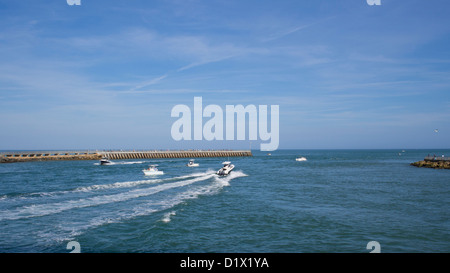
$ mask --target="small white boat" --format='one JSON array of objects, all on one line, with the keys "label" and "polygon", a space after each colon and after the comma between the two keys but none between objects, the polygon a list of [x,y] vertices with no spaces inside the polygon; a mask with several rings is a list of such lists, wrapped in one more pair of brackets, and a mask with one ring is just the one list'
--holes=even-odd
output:
[{"label": "small white boat", "polygon": [[300,157],[295,159],[297,160],[295,161],[306,161],[308,160],[304,157]]},{"label": "small white boat", "polygon": [[186,166],[191,167],[198,167],[199,165],[200,164],[193,162],[196,160],[193,159],[192,158]]},{"label": "small white boat", "polygon": [[233,170],[235,166],[228,161],[222,163],[224,166],[220,169],[218,170],[216,174],[220,176],[225,176],[229,174]]},{"label": "small white boat", "polygon": [[100,165],[110,165],[113,163],[107,158],[105,157],[100,160]]},{"label": "small white boat", "polygon": [[149,168],[148,169],[144,169],[143,171],[145,175],[162,175],[165,173],[162,171],[158,170],[156,166],[158,165],[149,165]]}]

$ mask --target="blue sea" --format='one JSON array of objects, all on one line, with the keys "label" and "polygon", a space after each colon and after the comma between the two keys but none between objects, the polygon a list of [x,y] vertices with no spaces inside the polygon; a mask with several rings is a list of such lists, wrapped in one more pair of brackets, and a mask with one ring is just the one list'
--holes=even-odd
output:
[{"label": "blue sea", "polygon": [[[413,167],[408,164],[423,159],[427,154],[450,155],[450,150],[280,150],[270,153],[253,150],[253,157],[219,158],[196,158],[199,167],[191,168],[185,166],[189,159],[153,159],[115,160],[113,165],[102,166],[96,161],[58,161],[0,164],[0,252],[26,252],[67,253],[72,250],[69,243],[75,241],[82,253],[94,252],[201,253],[300,253],[333,252],[368,253],[367,244],[376,240],[381,252],[411,253],[416,252],[450,252],[450,171]],[[214,174],[228,158],[236,167],[229,176],[220,178]],[[150,164],[157,164],[164,175],[154,177],[144,176],[142,170]],[[307,161],[299,162],[294,159],[300,156],[306,157]]]}]

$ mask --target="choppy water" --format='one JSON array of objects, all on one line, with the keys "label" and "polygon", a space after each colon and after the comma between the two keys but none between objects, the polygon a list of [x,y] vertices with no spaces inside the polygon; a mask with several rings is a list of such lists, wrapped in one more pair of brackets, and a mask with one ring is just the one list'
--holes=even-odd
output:
[{"label": "choppy water", "polygon": [[[365,247],[370,240],[380,242],[381,252],[450,252],[450,171],[411,167],[409,163],[420,160],[429,153],[450,155],[450,150],[323,150],[279,150],[270,155],[255,150],[253,157],[229,158],[237,166],[230,176],[221,179],[214,174],[221,166],[222,158],[200,158],[195,161],[201,165],[195,168],[186,167],[187,159],[133,160],[117,160],[114,165],[100,166],[96,161],[64,161],[0,164],[0,252],[70,252],[66,248],[69,241],[78,241],[82,252],[315,252],[370,252]],[[156,163],[166,174],[156,177],[145,177],[141,170],[151,163]],[[307,162],[294,161],[300,155],[307,157]]]}]

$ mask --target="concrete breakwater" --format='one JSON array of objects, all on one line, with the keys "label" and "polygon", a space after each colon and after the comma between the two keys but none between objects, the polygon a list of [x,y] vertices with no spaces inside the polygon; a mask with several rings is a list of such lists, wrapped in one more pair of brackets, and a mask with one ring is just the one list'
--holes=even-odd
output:
[{"label": "concrete breakwater", "polygon": [[167,158],[190,158],[213,157],[239,157],[252,156],[251,150],[186,150],[184,151],[62,151],[54,152],[56,151],[48,152],[7,152],[0,153],[0,163],[11,163],[20,162],[41,161],[66,160],[99,160],[105,156],[111,160],[120,159],[134,159]]},{"label": "concrete breakwater", "polygon": [[450,157],[446,157],[442,156],[443,157],[433,156],[428,156],[424,158],[424,160],[412,163],[410,165],[418,167],[432,168],[437,169],[450,169]]}]

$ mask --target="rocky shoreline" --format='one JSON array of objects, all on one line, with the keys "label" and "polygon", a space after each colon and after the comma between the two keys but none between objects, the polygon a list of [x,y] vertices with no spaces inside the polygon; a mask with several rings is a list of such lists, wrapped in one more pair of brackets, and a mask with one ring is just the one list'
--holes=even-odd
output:
[{"label": "rocky shoreline", "polygon": [[416,162],[409,164],[416,167],[421,167],[439,169],[450,169],[450,161],[427,161],[424,160]]}]

